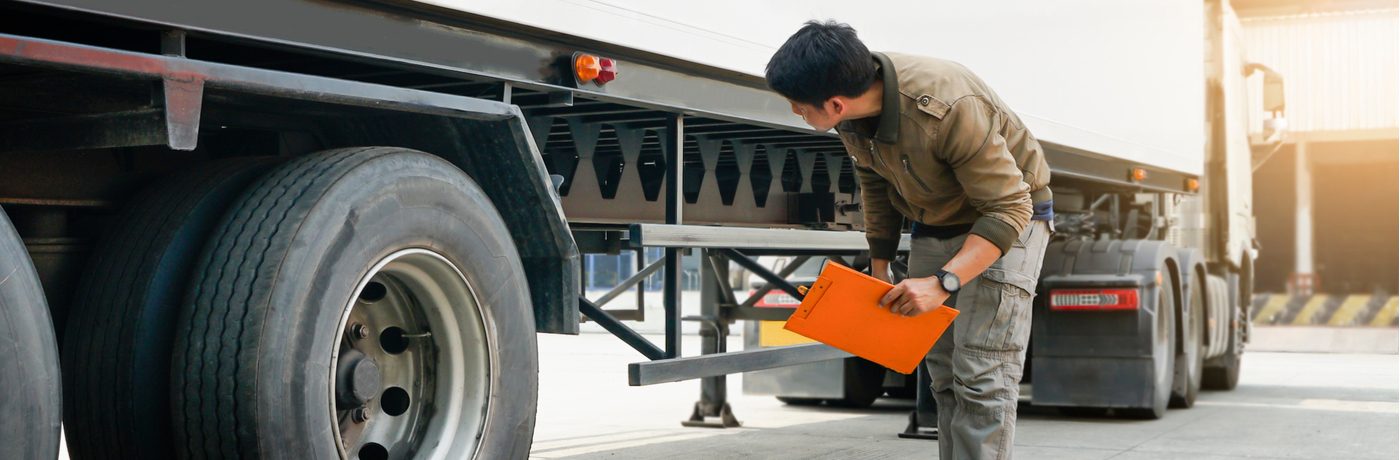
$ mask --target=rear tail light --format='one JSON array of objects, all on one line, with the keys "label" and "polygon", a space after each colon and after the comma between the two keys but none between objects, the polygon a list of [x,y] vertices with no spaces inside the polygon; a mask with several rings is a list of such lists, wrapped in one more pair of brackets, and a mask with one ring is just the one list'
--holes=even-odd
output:
[{"label": "rear tail light", "polygon": [[594,79],[599,85],[603,85],[617,78],[618,72],[617,63],[613,59],[605,58],[600,58],[600,70],[598,76]]},{"label": "rear tail light", "polygon": [[574,73],[579,82],[593,82],[601,86],[616,79],[618,75],[618,65],[615,60],[584,53],[577,53],[574,57]]},{"label": "rear tail light", "polygon": [[1055,311],[1073,311],[1134,310],[1139,307],[1139,290],[1134,288],[1127,289],[1055,289],[1050,291],[1050,310]]}]

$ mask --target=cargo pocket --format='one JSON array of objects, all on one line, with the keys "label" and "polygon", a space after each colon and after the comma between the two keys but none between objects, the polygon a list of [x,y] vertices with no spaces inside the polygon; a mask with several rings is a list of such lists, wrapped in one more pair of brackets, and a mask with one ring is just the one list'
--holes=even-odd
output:
[{"label": "cargo pocket", "polygon": [[1018,248],[1026,248],[1031,240],[1035,236],[1035,232],[1040,231],[1039,226],[1035,220],[1031,220],[1013,242],[1011,247]]},{"label": "cargo pocket", "polygon": [[1031,324],[1031,307],[1036,280],[1027,275],[1010,270],[992,267],[986,270],[981,276],[978,288],[978,300],[981,304],[974,307],[986,313],[992,313],[991,317],[986,320],[983,346],[990,351],[1023,351],[1027,345]]}]

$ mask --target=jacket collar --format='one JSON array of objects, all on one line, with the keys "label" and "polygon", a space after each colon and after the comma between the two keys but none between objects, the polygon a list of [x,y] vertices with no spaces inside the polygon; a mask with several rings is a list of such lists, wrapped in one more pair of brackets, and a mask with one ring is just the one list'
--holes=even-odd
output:
[{"label": "jacket collar", "polygon": [[899,82],[895,67],[888,57],[882,53],[874,52],[871,54],[878,64],[883,86],[882,109],[878,119],[877,129],[873,139],[885,144],[897,144],[899,135],[900,101]]}]

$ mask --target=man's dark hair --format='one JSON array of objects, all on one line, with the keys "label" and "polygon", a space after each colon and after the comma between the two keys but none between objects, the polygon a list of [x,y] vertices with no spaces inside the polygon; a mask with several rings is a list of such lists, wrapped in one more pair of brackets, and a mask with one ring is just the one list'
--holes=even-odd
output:
[{"label": "man's dark hair", "polygon": [[858,38],[855,30],[848,25],[829,20],[825,22],[808,21],[781,46],[767,64],[765,76],[770,88],[787,98],[795,101],[820,107],[828,99],[835,96],[854,97],[866,91],[876,79],[876,68],[869,50]]}]

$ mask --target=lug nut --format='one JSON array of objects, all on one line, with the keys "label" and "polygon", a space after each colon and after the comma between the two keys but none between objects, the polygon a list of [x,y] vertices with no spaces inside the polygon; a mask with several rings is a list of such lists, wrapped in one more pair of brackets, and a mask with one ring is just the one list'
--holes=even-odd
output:
[{"label": "lug nut", "polygon": [[367,412],[365,408],[361,407],[362,408],[357,408],[352,411],[351,416],[352,420],[356,423],[363,423],[367,421],[369,417],[369,413]]},{"label": "lug nut", "polygon": [[367,327],[360,323],[356,323],[351,325],[351,336],[356,339],[366,339],[369,335],[369,331]]}]

